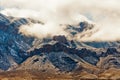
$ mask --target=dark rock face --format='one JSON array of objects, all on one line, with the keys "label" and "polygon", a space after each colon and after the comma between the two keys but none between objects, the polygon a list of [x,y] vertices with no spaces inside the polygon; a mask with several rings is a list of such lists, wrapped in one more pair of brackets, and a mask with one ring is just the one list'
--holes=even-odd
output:
[{"label": "dark rock face", "polygon": [[90,64],[96,65],[99,60],[99,56],[98,58],[97,53],[90,50],[88,50],[85,48],[84,48],[80,50],[79,53],[80,54],[76,54],[79,56],[87,62],[92,63]]},{"label": "dark rock face", "polygon": [[71,34],[72,33],[74,35],[81,32],[89,30],[91,30],[95,27],[94,26],[93,24],[89,24],[88,22],[80,22],[78,26],[80,27],[75,27],[71,25],[69,25],[68,30],[72,30]]},{"label": "dark rock face", "polygon": [[102,53],[101,56],[102,57],[107,57],[109,55],[114,55],[112,56],[120,55],[120,51],[119,53],[116,48],[108,48],[107,51]]},{"label": "dark rock face", "polygon": [[1,69],[6,70],[11,66],[11,62],[9,61],[9,57],[12,57],[13,61],[15,61],[17,63],[21,63],[21,61],[22,61],[24,57],[22,57],[22,53],[23,54],[23,56],[27,49],[28,50],[32,45],[32,41],[34,40],[33,38],[29,38],[22,35],[18,33],[18,28],[20,25],[27,24],[27,20],[23,19],[19,19],[12,22],[9,21],[11,20],[7,17],[1,14],[0,15],[0,52],[1,52],[0,54],[4,56],[1,57],[1,63],[2,61],[1,65]]},{"label": "dark rock face", "polygon": [[48,54],[48,58],[56,68],[57,68],[61,71],[71,71],[75,69],[77,65],[77,62],[72,59],[68,56],[67,57],[66,53],[62,52],[56,52],[58,53],[54,52],[56,53],[52,52]]},{"label": "dark rock face", "polygon": [[76,55],[83,59],[87,62],[92,63],[90,64],[96,65],[99,60],[99,58],[96,53],[97,52],[93,52],[89,50],[88,50],[85,48],[84,48],[80,50],[73,48],[66,47],[66,46],[59,42],[53,45],[44,45],[42,48],[36,49],[28,54],[32,54],[32,56],[36,54],[36,53],[40,54],[41,53],[46,53],[55,52],[57,55],[57,52],[64,52],[68,54]]},{"label": "dark rock face", "polygon": [[63,35],[64,36],[61,35],[59,36],[55,36],[54,35],[53,40],[57,41],[61,43],[68,44],[66,37]]},{"label": "dark rock face", "polygon": [[[82,32],[84,30],[90,30],[95,26],[91,24],[90,25],[86,22],[80,22],[79,26],[80,24],[80,30],[78,31]],[[88,25],[89,25],[89,26],[88,27]]]},{"label": "dark rock face", "polygon": [[7,27],[7,24],[8,26],[10,22],[7,17],[1,14],[0,15],[0,25],[1,27],[0,28]]},{"label": "dark rock face", "polygon": [[106,54],[110,55],[111,54],[119,53],[116,48],[108,48]]}]

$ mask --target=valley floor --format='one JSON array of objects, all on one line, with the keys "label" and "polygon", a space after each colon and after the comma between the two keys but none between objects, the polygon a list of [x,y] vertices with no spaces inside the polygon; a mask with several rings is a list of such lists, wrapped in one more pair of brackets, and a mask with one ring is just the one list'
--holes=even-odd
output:
[{"label": "valley floor", "polygon": [[18,70],[14,71],[2,72],[0,74],[0,80],[84,80],[88,79],[86,80],[90,79],[95,80],[97,79],[100,80],[98,79],[103,80],[109,80],[107,79],[114,80],[112,79],[116,80],[120,80],[120,70],[114,69],[110,69],[108,70],[103,72],[99,74],[91,74],[87,72],[83,71],[79,73],[78,72],[76,73],[71,73],[73,74],[69,73],[55,73],[51,71],[52,72],[47,72],[35,70]]}]

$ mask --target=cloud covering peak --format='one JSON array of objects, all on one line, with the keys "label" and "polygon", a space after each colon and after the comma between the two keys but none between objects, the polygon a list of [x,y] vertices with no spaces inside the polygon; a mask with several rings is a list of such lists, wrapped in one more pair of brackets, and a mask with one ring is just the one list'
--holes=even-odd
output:
[{"label": "cloud covering peak", "polygon": [[20,17],[27,18],[32,18],[36,20],[38,20],[44,23],[44,25],[42,24],[34,24],[21,26],[19,31],[28,36],[34,36],[40,38],[57,35],[65,35],[70,37],[71,36],[70,33],[65,29],[68,27],[68,23],[70,25],[75,25],[75,26],[79,24],[79,22],[86,21],[91,24],[97,23],[93,26],[95,27],[93,30],[91,36],[85,36],[81,37],[81,35],[87,35],[91,33],[92,32],[83,32],[71,37],[73,39],[75,39],[79,41],[113,41],[120,40],[120,0],[102,0],[98,1],[94,0],[1,0],[0,2],[0,6],[4,8],[0,13],[2,13],[8,16]]}]

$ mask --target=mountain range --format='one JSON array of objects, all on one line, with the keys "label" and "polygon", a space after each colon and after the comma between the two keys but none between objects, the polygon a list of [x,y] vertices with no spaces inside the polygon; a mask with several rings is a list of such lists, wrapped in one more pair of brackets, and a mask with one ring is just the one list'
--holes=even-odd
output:
[{"label": "mountain range", "polygon": [[[27,18],[21,18],[9,16],[3,15],[5,14],[0,14],[0,69],[1,73],[6,74],[7,72],[12,74],[12,71],[14,74],[14,71],[18,71],[18,73],[23,71],[26,70],[31,76],[34,75],[32,70],[34,70],[47,73],[51,72],[51,71],[58,75],[58,74],[64,76],[61,74],[68,75],[69,75],[69,80],[71,75],[73,77],[70,79],[76,78],[76,80],[82,78],[87,78],[98,79],[96,78],[105,79],[120,79],[120,51],[120,41],[104,41],[106,42],[101,41],[97,42],[98,41],[88,41],[90,42],[84,41],[86,42],[74,40],[70,40],[64,35],[55,35],[52,37],[48,37],[41,39],[35,37],[27,36],[26,36],[19,32],[19,30],[20,26],[24,25],[28,25],[32,23],[39,23],[43,24],[41,22],[33,19]],[[94,27],[94,24],[92,24],[86,21],[82,21],[84,22],[80,22],[78,28],[73,25],[68,25],[68,27],[66,30],[70,32],[73,36],[76,34],[83,33],[81,32],[90,31],[89,36],[91,35]],[[83,34],[81,38],[84,36]]]}]

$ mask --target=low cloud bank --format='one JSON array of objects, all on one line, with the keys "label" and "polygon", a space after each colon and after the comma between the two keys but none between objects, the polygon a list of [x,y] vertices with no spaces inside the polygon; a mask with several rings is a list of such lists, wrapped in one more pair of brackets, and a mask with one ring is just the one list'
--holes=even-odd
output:
[{"label": "low cloud bank", "polygon": [[[1,6],[5,9],[2,9],[0,13],[2,13],[9,16],[20,17],[28,18],[32,18],[36,20],[42,21],[45,24],[34,24],[21,26],[19,31],[25,35],[30,36],[34,36],[40,38],[50,37],[56,35],[64,35],[69,37],[69,39],[74,39],[80,41],[116,41],[120,40],[120,4],[119,6],[120,0],[102,0],[98,1],[94,0],[1,0],[0,3],[1,3],[0,6]],[[71,36],[70,32],[66,31],[67,26],[65,25],[77,25],[82,21],[86,21],[91,24],[96,23],[96,24],[93,29],[94,30],[86,31],[85,31],[74,36]],[[83,36],[81,38],[81,35],[85,35]]]}]

